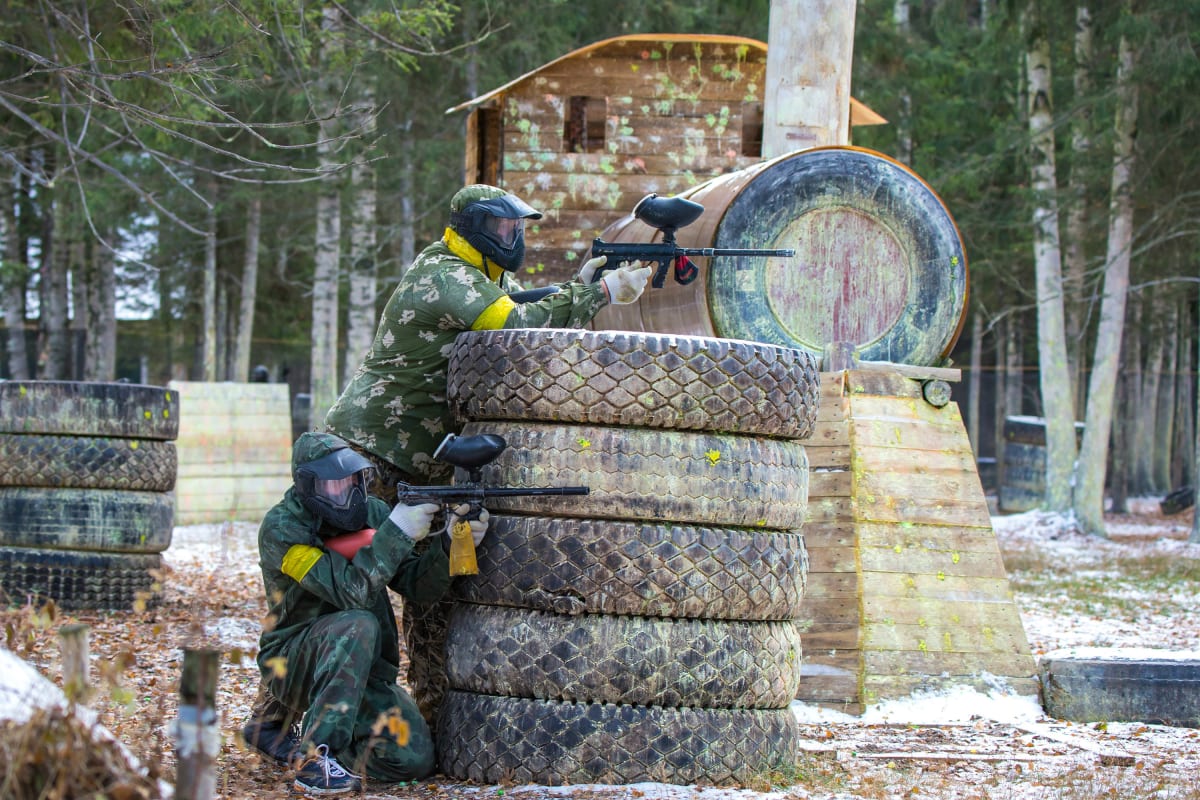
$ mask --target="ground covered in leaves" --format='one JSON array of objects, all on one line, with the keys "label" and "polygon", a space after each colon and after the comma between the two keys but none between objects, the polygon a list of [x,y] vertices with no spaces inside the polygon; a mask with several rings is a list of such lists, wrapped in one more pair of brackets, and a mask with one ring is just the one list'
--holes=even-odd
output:
[{"label": "ground covered in leaves", "polygon": [[[1000,686],[995,693],[920,697],[881,706],[859,719],[797,707],[804,742],[793,774],[764,776],[755,786],[721,788],[677,787],[656,784],[616,787],[477,786],[435,777],[409,787],[368,788],[368,797],[480,798],[506,796],[522,798],[769,798],[1046,798],[1149,797],[1200,800],[1200,730],[1135,723],[1073,724],[1044,717],[1030,700],[1008,697]],[[236,733],[248,714],[258,680],[254,657],[264,607],[255,546],[255,525],[237,524],[177,528],[155,598],[134,612],[66,615],[49,608],[15,604],[3,612],[7,648],[61,685],[57,630],[75,621],[89,626],[93,690],[87,702],[103,724],[167,785],[174,782],[174,747],[169,731],[175,716],[183,647],[208,647],[223,653],[218,695],[223,743],[219,761],[219,796],[230,798],[289,797],[288,772],[243,747]],[[1084,536],[1054,517],[1035,513],[995,518],[997,535],[1034,655],[1069,647],[1138,647],[1200,652],[1200,545],[1187,544],[1192,512],[1164,519],[1152,502],[1142,501],[1132,514],[1110,516],[1110,540]]]}]

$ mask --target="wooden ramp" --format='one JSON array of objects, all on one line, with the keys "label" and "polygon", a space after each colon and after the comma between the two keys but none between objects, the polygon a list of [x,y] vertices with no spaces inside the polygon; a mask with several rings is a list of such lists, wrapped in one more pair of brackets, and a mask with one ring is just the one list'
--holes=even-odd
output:
[{"label": "wooden ramp", "polygon": [[172,381],[169,385],[180,397],[180,422],[177,442],[178,472],[176,483],[176,525],[186,525],[237,520],[258,522],[292,484],[291,465],[292,429],[288,385],[282,384],[220,382],[216,383]]},{"label": "wooden ramp", "polygon": [[810,465],[809,517],[803,529],[810,560],[804,617],[800,618],[804,655],[798,699],[856,714],[881,701],[909,696],[915,691],[965,684],[984,690],[1002,684],[1021,695],[1038,695],[1037,671],[1004,568],[968,437],[956,403],[936,407],[923,398],[921,383],[897,373],[872,369],[822,373],[820,410],[815,434],[806,444]]}]

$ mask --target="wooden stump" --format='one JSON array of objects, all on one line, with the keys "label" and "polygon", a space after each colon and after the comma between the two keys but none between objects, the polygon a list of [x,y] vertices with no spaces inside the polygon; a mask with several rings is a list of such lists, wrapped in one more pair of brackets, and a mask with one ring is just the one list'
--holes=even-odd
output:
[{"label": "wooden stump", "polygon": [[809,516],[803,528],[810,559],[808,591],[801,621],[804,655],[798,699],[857,714],[880,701],[908,696],[915,691],[963,684],[988,689],[997,677],[1019,694],[1037,696],[1037,672],[1001,558],[972,451],[957,404],[934,407],[923,396],[920,381],[877,369],[822,373],[822,392],[816,431],[806,445],[810,465]]}]

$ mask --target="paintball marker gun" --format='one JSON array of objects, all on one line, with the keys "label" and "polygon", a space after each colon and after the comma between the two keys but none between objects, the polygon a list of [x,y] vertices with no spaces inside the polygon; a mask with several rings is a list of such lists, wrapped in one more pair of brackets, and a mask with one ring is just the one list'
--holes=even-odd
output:
[{"label": "paintball marker gun", "polygon": [[430,503],[441,505],[448,515],[450,510],[463,503],[468,503],[471,508],[466,517],[458,522],[451,531],[450,575],[478,574],[474,543],[467,519],[477,519],[483,502],[490,497],[587,495],[590,487],[582,486],[517,488],[513,487],[489,487],[482,485],[482,467],[496,459],[508,445],[500,435],[482,434],[460,437],[452,433],[446,436],[434,453],[435,459],[469,471],[468,483],[439,486],[416,486],[401,482],[397,484],[397,501],[407,505]]},{"label": "paintball marker gun", "polygon": [[598,280],[605,271],[617,268],[619,264],[636,260],[657,263],[657,269],[650,283],[654,288],[664,287],[668,266],[674,263],[674,276],[677,283],[684,285],[692,282],[698,275],[698,270],[688,257],[695,256],[714,257],[718,256],[791,257],[795,255],[794,249],[683,248],[676,245],[675,231],[692,223],[703,213],[704,207],[698,203],[678,196],[660,197],[654,192],[638,201],[633,210],[633,217],[663,232],[661,243],[609,243],[595,237],[591,249],[591,257],[608,256],[608,263],[594,273],[593,281]]}]

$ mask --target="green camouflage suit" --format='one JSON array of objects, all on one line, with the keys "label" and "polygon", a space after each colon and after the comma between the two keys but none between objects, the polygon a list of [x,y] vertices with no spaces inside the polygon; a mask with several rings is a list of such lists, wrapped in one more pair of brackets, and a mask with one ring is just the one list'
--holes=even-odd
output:
[{"label": "green camouflage suit", "polygon": [[[519,289],[506,272],[493,281],[477,264],[462,258],[444,239],[425,248],[401,280],[383,311],[373,343],[350,383],[324,418],[327,430],[423,482],[440,482],[449,477],[449,467],[432,460],[432,454],[448,432],[458,431],[447,404],[447,369],[452,346],[459,333],[476,329],[549,328],[583,328],[608,301],[600,283],[585,285],[575,281],[559,284],[560,291],[534,303],[512,303],[507,294]],[[466,256],[482,258],[472,247]],[[447,237],[454,243],[452,230]]]},{"label": "green camouflage suit", "polygon": [[[451,468],[432,459],[432,454],[448,432],[459,432],[447,403],[447,371],[452,345],[459,334],[469,330],[527,328],[583,328],[609,300],[601,283],[585,284],[575,280],[556,285],[560,291],[536,302],[513,303],[507,293],[521,289],[506,273],[448,228],[443,239],[423,249],[397,286],[383,312],[373,344],[350,383],[325,417],[326,429],[344,439],[376,464],[378,481],[371,492],[390,502],[394,501],[396,480],[422,484],[449,483]],[[446,686],[444,663],[445,618],[450,600],[430,605],[406,602],[402,613],[409,658],[408,685],[427,720],[433,726]]]},{"label": "green camouflage suit", "polygon": [[[397,627],[388,592],[389,588],[410,599],[431,603],[444,595],[450,583],[447,552],[439,537],[418,556],[412,542],[388,517],[391,507],[376,498],[369,498],[368,526],[377,530],[373,542],[349,560],[327,548],[319,532],[323,521],[303,507],[294,487],[266,515],[259,531],[260,562],[272,623],[261,636],[258,662],[264,683],[285,705],[305,712],[301,732],[304,746],[328,745],[331,754],[355,773],[390,782],[423,778],[436,768],[431,732],[412,698],[397,684],[399,655]],[[293,458],[295,464],[311,461],[331,452],[321,435],[307,434],[298,439]],[[408,744],[401,745],[394,734],[405,727],[398,720],[407,724]]]}]

